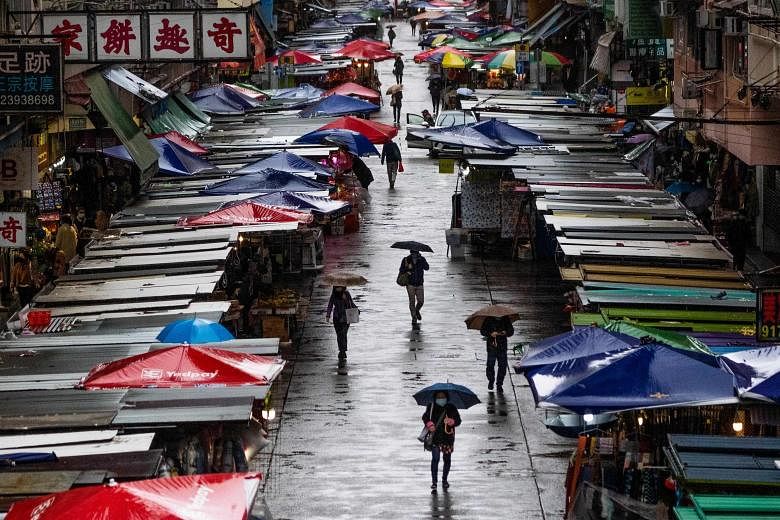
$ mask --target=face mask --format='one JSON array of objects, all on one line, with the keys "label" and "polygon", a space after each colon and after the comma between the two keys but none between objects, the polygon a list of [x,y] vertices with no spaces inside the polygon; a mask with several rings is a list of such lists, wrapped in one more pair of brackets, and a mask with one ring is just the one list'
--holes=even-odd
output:
[{"label": "face mask", "polygon": [[446,405],[447,403],[447,399],[445,398],[437,398],[435,401],[437,405],[442,407]]}]

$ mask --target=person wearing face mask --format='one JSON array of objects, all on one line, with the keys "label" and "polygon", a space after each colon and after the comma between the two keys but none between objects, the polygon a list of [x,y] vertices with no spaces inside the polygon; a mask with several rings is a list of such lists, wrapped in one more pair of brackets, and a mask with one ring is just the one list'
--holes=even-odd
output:
[{"label": "person wearing face mask", "polygon": [[444,458],[442,477],[442,487],[445,491],[449,488],[448,477],[451,467],[451,455],[454,450],[455,430],[462,422],[457,408],[452,404],[448,402],[448,396],[446,392],[441,391],[434,394],[434,402],[426,408],[426,412],[422,415],[422,420],[430,432],[433,432],[433,444],[431,450],[431,472],[432,482],[431,487],[432,493],[437,493],[438,467],[440,458]]},{"label": "person wearing face mask", "polygon": [[409,283],[406,287],[409,301],[409,305],[412,321],[412,327],[415,331],[419,329],[418,321],[423,320],[420,311],[424,303],[424,271],[429,270],[429,265],[426,259],[417,251],[410,251],[410,255],[404,258],[399,269],[399,273],[409,273]]},{"label": "person wearing face mask", "polygon": [[338,357],[338,365],[340,369],[346,365],[347,351],[347,333],[350,325],[347,319],[346,313],[346,309],[356,307],[349,292],[344,286],[333,286],[332,293],[327,305],[326,314],[326,321],[330,321],[331,315],[333,319],[333,324],[337,337],[337,343],[339,352]]}]

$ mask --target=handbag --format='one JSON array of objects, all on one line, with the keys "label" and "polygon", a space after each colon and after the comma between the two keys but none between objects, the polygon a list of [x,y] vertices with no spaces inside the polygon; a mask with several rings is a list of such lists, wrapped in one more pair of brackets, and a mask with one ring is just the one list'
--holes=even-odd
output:
[{"label": "handbag", "polygon": [[357,307],[354,307],[345,309],[346,319],[347,323],[352,324],[359,322],[359,316],[360,312]]},{"label": "handbag", "polygon": [[[423,443],[423,446],[426,451],[431,451],[433,446],[433,441],[435,430],[439,427],[446,414],[446,410],[439,418],[436,423],[435,427],[434,432],[429,431],[424,424],[422,431],[417,437],[419,441]],[[431,404],[431,410],[428,414],[432,413],[433,404]]]},{"label": "handbag", "polygon": [[410,274],[407,272],[400,272],[397,277],[396,283],[400,286],[404,287],[409,285],[410,283]]},{"label": "handbag", "polygon": [[404,173],[404,167],[402,161],[399,160],[398,168],[398,172]]}]

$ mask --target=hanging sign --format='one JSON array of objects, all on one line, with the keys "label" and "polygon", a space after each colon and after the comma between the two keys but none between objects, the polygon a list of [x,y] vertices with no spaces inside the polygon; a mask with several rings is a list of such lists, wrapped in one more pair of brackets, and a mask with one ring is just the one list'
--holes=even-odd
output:
[{"label": "hanging sign", "polygon": [[231,10],[218,12],[204,12],[201,17],[202,57],[206,59],[248,59],[248,24],[246,11]]},{"label": "hanging sign", "polygon": [[758,288],[757,295],[756,337],[757,341],[776,342],[780,341],[780,288]]},{"label": "hanging sign", "polygon": [[63,113],[63,67],[60,44],[19,45],[0,45],[0,114],[27,113]]},{"label": "hanging sign", "polygon": [[37,189],[38,165],[38,149],[35,147],[14,147],[6,150],[0,158],[0,190],[5,191],[10,191],[33,190]]},{"label": "hanging sign", "polygon": [[98,62],[109,60],[134,61],[143,59],[142,48],[141,14],[114,14],[110,15],[96,14],[95,19],[96,57]]},{"label": "hanging sign", "polygon": [[193,13],[149,13],[148,18],[149,22],[148,41],[149,56],[150,60],[187,59],[195,59],[195,17]]},{"label": "hanging sign", "polygon": [[54,35],[53,41],[61,45],[65,61],[84,61],[89,59],[90,55],[89,23],[87,14],[72,14],[65,11],[51,14],[42,14],[42,34]]},{"label": "hanging sign", "polygon": [[17,248],[26,246],[26,215],[22,212],[2,212],[0,215],[0,247],[4,247]]}]

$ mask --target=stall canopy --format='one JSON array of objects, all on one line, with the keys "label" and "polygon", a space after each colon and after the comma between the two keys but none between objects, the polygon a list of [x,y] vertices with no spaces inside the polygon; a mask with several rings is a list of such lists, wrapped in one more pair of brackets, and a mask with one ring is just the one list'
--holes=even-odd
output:
[{"label": "stall canopy", "polygon": [[632,348],[640,344],[640,340],[631,336],[615,332],[610,332],[598,327],[592,326],[544,339],[530,346],[527,353],[517,366],[522,370],[538,366],[547,365],[608,352],[614,352]]},{"label": "stall canopy", "polygon": [[277,100],[288,100],[305,102],[308,101],[316,101],[323,95],[324,91],[309,84],[304,83],[297,87],[274,90],[268,92],[271,98]]},{"label": "stall canopy", "polygon": [[753,349],[727,354],[719,358],[722,365],[734,375],[737,389],[741,397],[765,400],[780,403],[780,346],[772,346],[763,348]]},{"label": "stall canopy", "polygon": [[558,407],[577,413],[598,413],[662,407],[698,406],[737,403],[732,374],[700,361],[689,352],[654,343],[650,343],[618,352],[606,358],[600,355],[577,360],[587,366],[578,368],[572,377],[572,368],[566,363],[560,363],[557,370],[549,370],[546,376],[545,384],[553,387],[552,392],[539,391],[550,395],[538,404],[544,407]]},{"label": "stall canopy", "polygon": [[284,52],[272,58],[269,62],[282,63],[291,63],[297,65],[317,63],[321,63],[323,61],[316,56],[297,49],[293,49]]},{"label": "stall canopy", "polygon": [[473,125],[474,129],[486,136],[497,141],[516,146],[536,146],[543,145],[544,142],[541,136],[532,132],[519,128],[498,120],[492,118],[485,121]]},{"label": "stall canopy", "polygon": [[302,157],[286,150],[277,153],[271,156],[249,164],[230,173],[241,175],[256,173],[268,169],[273,169],[305,176],[329,176],[332,174],[330,170],[324,166],[307,158]]},{"label": "stall canopy", "polygon": [[246,175],[217,183],[205,189],[203,193],[207,195],[224,195],[248,193],[264,193],[278,191],[305,192],[327,191],[331,188],[327,185],[319,183],[307,178],[301,177],[292,173],[273,169],[267,169],[260,172]]},{"label": "stall canopy", "polygon": [[321,19],[314,23],[309,27],[312,29],[334,29],[343,28],[343,24],[339,23],[336,19]]},{"label": "stall canopy", "polygon": [[358,25],[372,22],[368,19],[358,14],[350,13],[345,15],[341,16],[335,18],[337,22],[343,25]]},{"label": "stall canopy", "polygon": [[341,50],[351,50],[367,46],[387,49],[389,48],[389,44],[385,42],[367,38],[361,38],[359,39],[353,40],[344,45]]},{"label": "stall canopy", "polygon": [[[159,173],[172,176],[190,176],[205,171],[215,169],[215,166],[180,146],[162,137],[147,140],[159,156]],[[104,155],[129,162],[135,162],[125,145],[119,145],[101,150]]]},{"label": "stall canopy", "polygon": [[334,95],[326,97],[299,112],[298,117],[306,118],[319,117],[329,117],[352,114],[365,114],[379,110],[379,106],[360,99],[334,94]]},{"label": "stall canopy", "polygon": [[13,503],[4,520],[62,520],[66,519],[95,520],[111,519],[118,520],[168,520],[204,518],[218,518],[222,520],[243,520],[248,519],[259,488],[261,477],[260,473],[215,473],[210,474],[174,477],[82,487],[63,492],[18,501]]},{"label": "stall canopy", "polygon": [[487,150],[495,153],[506,154],[510,154],[516,152],[516,147],[499,142],[487,136],[468,125],[459,125],[452,127],[439,129],[437,128],[408,131],[411,135],[428,140],[433,143],[455,147],[468,147],[481,150]]},{"label": "stall canopy", "polygon": [[221,84],[196,91],[190,95],[191,101],[199,108],[205,112],[209,113],[224,114],[241,114],[260,105],[258,101],[229,86],[230,85]]},{"label": "stall canopy", "polygon": [[360,156],[380,155],[374,145],[364,136],[360,133],[348,130],[332,129],[326,130],[317,130],[306,134],[293,141],[297,144],[315,144],[332,143],[341,146],[346,146],[353,155]]},{"label": "stall canopy", "polygon": [[313,221],[310,214],[292,209],[286,210],[274,208],[249,200],[245,200],[216,210],[200,216],[194,216],[182,217],[177,223],[178,227],[249,225],[268,223],[289,223],[296,222],[309,223]]},{"label": "stall canopy", "polygon": [[327,197],[313,195],[305,193],[277,192],[273,192],[249,199],[251,201],[276,207],[280,207],[293,209],[301,211],[307,211],[313,214],[335,218],[350,213],[352,208],[348,202],[339,200],[334,200]]},{"label": "stall canopy", "polygon": [[[432,56],[437,55],[442,55],[448,52],[463,52],[456,49],[448,45],[443,45],[443,46],[432,48],[421,52],[416,54],[412,59],[417,63],[421,63],[429,60]],[[441,58],[437,59],[439,60],[434,60],[434,62],[441,63]]]},{"label": "stall canopy", "polygon": [[378,105],[380,101],[380,93],[376,91],[353,82],[347,82],[325,92],[322,96],[328,96],[336,94],[347,96],[357,97]]},{"label": "stall canopy", "polygon": [[370,45],[364,45],[366,46],[354,47],[345,47],[333,53],[333,55],[338,56],[348,57],[354,60],[377,61],[381,61],[395,58],[396,54],[389,50],[381,47]]},{"label": "stall canopy", "polygon": [[194,141],[176,131],[170,131],[162,134],[154,134],[149,136],[150,139],[159,138],[163,138],[172,143],[182,148],[191,154],[200,155],[207,154],[208,150],[204,148]]},{"label": "stall canopy", "polygon": [[[659,134],[667,128],[673,125],[676,121],[668,120],[670,121],[662,120],[645,120],[642,122],[654,132],[654,133]],[[652,114],[652,117],[658,117],[675,118],[673,107],[670,105]]]},{"label": "stall canopy", "polygon": [[336,129],[344,129],[354,131],[361,134],[374,144],[384,144],[396,137],[398,129],[394,126],[359,118],[352,116],[345,116],[328,123],[317,130]]},{"label": "stall canopy", "polygon": [[671,331],[658,329],[626,322],[613,320],[603,326],[605,330],[619,333],[638,338],[651,338],[657,342],[663,343],[679,349],[695,351],[710,355],[715,355],[706,344],[696,338]]},{"label": "stall canopy", "polygon": [[275,379],[284,367],[284,362],[277,358],[237,352],[210,347],[183,345],[157,350],[100,365],[91,370],[80,384],[80,387],[90,390],[120,388],[169,388],[219,386],[268,385]]},{"label": "stall canopy", "polygon": [[471,67],[473,61],[468,57],[460,54],[456,54],[452,52],[447,52],[442,56],[441,63],[441,67],[447,69],[465,69]]}]

